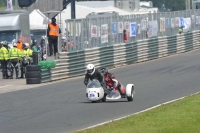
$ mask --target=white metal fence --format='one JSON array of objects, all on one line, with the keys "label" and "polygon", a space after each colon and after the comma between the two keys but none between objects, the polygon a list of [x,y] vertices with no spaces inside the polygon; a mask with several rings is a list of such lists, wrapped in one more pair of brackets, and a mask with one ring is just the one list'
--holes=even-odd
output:
[{"label": "white metal fence", "polygon": [[[156,32],[156,36],[152,37],[165,36],[170,36],[175,35],[179,33],[180,18],[187,18],[191,20],[191,24],[189,24],[189,28],[186,31],[188,32],[200,29],[200,10],[186,10],[184,11],[169,12],[159,13],[153,13],[137,15],[132,15],[120,16],[115,14],[115,13],[111,16],[107,16],[103,15],[96,17],[92,17],[84,19],[66,20],[66,32],[67,42],[65,47],[67,52],[77,51],[97,47],[110,46],[116,44],[124,43],[124,35],[123,30],[126,30],[127,39],[126,43],[133,42],[139,40],[148,39],[147,33],[151,35],[151,32]],[[152,27],[148,25],[152,21],[157,22],[158,31],[152,31]],[[130,28],[130,24],[134,24],[134,26]],[[135,34],[134,37],[130,35]],[[135,27],[137,29],[131,29]],[[135,33],[131,32],[135,30]]]}]

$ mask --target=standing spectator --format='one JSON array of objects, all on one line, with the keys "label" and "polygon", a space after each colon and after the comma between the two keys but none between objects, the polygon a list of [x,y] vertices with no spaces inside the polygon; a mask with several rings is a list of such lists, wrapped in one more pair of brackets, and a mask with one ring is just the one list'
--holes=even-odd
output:
[{"label": "standing spectator", "polygon": [[181,27],[183,26],[179,27],[178,31],[179,29],[179,33],[180,35],[183,31],[183,27]]},{"label": "standing spectator", "polygon": [[2,44],[0,42],[0,69],[2,69],[2,57],[1,50]]},{"label": "standing spectator", "polygon": [[0,49],[1,63],[2,63],[1,66],[2,64],[2,69],[3,79],[8,79],[9,77],[7,71],[7,65],[9,57],[9,52],[6,48],[7,44],[5,42],[1,42]]},{"label": "standing spectator", "polygon": [[40,49],[42,49],[40,44],[37,44],[37,48],[38,56],[39,61],[41,61],[41,54],[42,50]]},{"label": "standing spectator", "polygon": [[62,38],[62,52],[66,52],[67,50],[67,41],[65,36],[63,37]]},{"label": "standing spectator", "polygon": [[10,59],[11,63],[11,77],[9,78],[13,79],[13,76],[14,70],[15,68],[16,79],[18,79],[19,70],[18,65],[19,60],[21,52],[20,51],[17,47],[17,44],[15,43],[13,43],[13,48],[10,49],[9,54]]},{"label": "standing spectator", "polygon": [[34,37],[32,33],[31,35],[30,44],[32,45],[34,42]]},{"label": "standing spectator", "polygon": [[24,43],[26,44],[23,44],[23,48],[21,54],[21,63],[20,63],[21,77],[19,78],[23,79],[24,78],[25,70],[26,66],[29,65],[27,60],[24,59],[27,57],[28,57],[29,62],[30,60],[30,58],[29,58],[31,55],[31,51],[29,51],[31,50],[27,51],[28,49],[27,45],[28,47],[28,43]]},{"label": "standing spectator", "polygon": [[27,54],[26,52],[29,62],[29,64],[32,64],[33,59],[32,58],[33,52],[31,48],[30,50],[30,46],[29,43],[25,43],[25,44],[27,51],[26,49]]},{"label": "standing spectator", "polygon": [[146,39],[150,38],[149,37],[148,28],[146,31]]},{"label": "standing spectator", "polygon": [[127,41],[127,36],[125,28],[123,31],[124,39],[124,43],[128,42]]},{"label": "standing spectator", "polygon": [[38,48],[37,49],[37,45],[33,45],[35,46],[31,46],[33,47],[31,48],[33,52],[37,52]]},{"label": "standing spectator", "polygon": [[[67,37],[67,47],[66,45],[67,48],[72,47],[74,47],[73,41],[72,40],[71,42],[69,37]],[[70,50],[68,49],[67,49],[68,51]]]},{"label": "standing spectator", "polygon": [[18,39],[17,46],[17,47],[21,52],[23,48],[23,43],[21,39]]},{"label": "standing spectator", "polygon": [[2,43],[1,41],[0,44],[0,62],[1,66],[0,69],[2,69],[1,73],[2,72],[3,75],[3,65],[2,67],[3,61],[3,57],[1,49],[3,44]]},{"label": "standing spectator", "polygon": [[44,53],[43,56],[43,60],[46,60],[47,56],[47,52],[46,54],[47,51],[45,46],[43,52]]},{"label": "standing spectator", "polygon": [[46,46],[45,41],[45,36],[42,36],[40,44],[41,46],[41,57],[43,62],[44,58],[44,56],[43,58],[44,54],[44,50]]},{"label": "standing spectator", "polygon": [[31,48],[35,46],[37,44],[37,40],[34,39],[34,35],[32,33],[31,36],[31,41],[30,45],[31,43]]},{"label": "standing spectator", "polygon": [[22,46],[22,49],[20,57],[20,66],[21,76],[20,77],[21,79],[24,78],[25,68],[23,61],[23,59],[27,54],[27,50],[26,52],[25,48],[26,47],[24,43]]},{"label": "standing spectator", "polygon": [[54,56],[56,59],[56,54],[58,51],[58,37],[61,32],[60,28],[59,27],[57,23],[56,25],[56,19],[54,18],[52,18],[52,22],[48,25],[47,34],[49,44],[50,50],[50,56],[51,56],[53,55],[53,51],[52,46],[54,47]]}]

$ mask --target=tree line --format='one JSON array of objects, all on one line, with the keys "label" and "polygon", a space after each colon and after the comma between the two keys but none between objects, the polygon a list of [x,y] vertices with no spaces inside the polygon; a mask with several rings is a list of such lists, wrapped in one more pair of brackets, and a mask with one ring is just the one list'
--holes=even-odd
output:
[{"label": "tree line", "polygon": [[[153,2],[153,7],[157,7],[158,9],[162,8],[163,3],[164,4],[166,9],[170,9],[170,11],[172,11],[185,10],[186,9],[185,5],[186,7],[185,0],[149,0]],[[139,0],[142,1],[148,1],[146,0]]]},{"label": "tree line", "polygon": [[[160,9],[164,3],[166,9],[170,9],[170,11],[184,10],[186,9],[185,6],[185,0],[149,0],[153,2],[153,6],[156,7],[158,7]],[[0,7],[5,7],[7,3],[7,0],[0,0]],[[147,0],[139,0],[142,1],[149,1]],[[13,5],[15,2],[15,0],[13,0]]]},{"label": "tree line", "polygon": [[7,0],[0,0],[0,7],[5,7],[7,3]]}]

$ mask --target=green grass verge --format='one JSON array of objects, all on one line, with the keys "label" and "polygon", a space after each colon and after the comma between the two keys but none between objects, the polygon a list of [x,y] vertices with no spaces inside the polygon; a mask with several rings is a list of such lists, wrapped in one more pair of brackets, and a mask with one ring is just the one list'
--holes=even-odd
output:
[{"label": "green grass verge", "polygon": [[189,96],[181,100],[158,107],[149,111],[145,112],[117,121],[96,127],[96,128],[89,129],[77,132],[75,133],[200,133],[200,94],[195,94],[197,95]]}]

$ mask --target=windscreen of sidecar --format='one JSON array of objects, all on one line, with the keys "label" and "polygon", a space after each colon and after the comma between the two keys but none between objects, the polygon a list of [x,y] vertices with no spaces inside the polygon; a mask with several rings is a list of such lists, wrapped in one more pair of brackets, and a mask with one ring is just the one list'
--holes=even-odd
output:
[{"label": "windscreen of sidecar", "polygon": [[91,80],[87,86],[87,88],[100,88],[101,86],[99,81],[97,80]]}]

